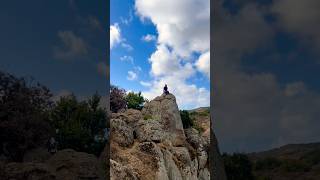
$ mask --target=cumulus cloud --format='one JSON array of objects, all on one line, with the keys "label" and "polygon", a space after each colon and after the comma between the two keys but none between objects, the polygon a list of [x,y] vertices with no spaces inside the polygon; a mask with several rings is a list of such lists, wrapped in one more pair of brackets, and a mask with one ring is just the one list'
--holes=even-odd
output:
[{"label": "cumulus cloud", "polygon": [[104,62],[99,62],[97,65],[97,72],[101,75],[109,77],[109,69],[108,65]]},{"label": "cumulus cloud", "polygon": [[319,12],[320,5],[320,1],[316,0],[307,0],[303,1],[299,0],[279,0],[275,1],[272,7],[272,11],[276,16],[279,20],[277,25],[281,27],[285,30],[298,35],[302,40],[310,45],[315,50],[320,51],[320,10]]},{"label": "cumulus cloud", "polygon": [[196,63],[196,67],[199,68],[197,69],[207,75],[208,78],[210,78],[210,52],[205,52],[207,53],[204,53],[201,55]]},{"label": "cumulus cloud", "polygon": [[80,37],[75,34],[71,31],[59,31],[58,34],[58,36],[62,43],[62,45],[54,48],[54,57],[60,59],[73,59],[77,57],[78,57],[89,54],[88,53],[88,47],[84,40]]},{"label": "cumulus cloud", "polygon": [[141,39],[146,42],[149,42],[154,41],[158,38],[154,35],[148,34],[144,36],[141,38]]},{"label": "cumulus cloud", "polygon": [[151,20],[156,26],[158,33],[158,42],[166,44],[172,47],[179,55],[184,56],[188,56],[194,51],[204,52],[209,49],[210,39],[210,0],[177,0],[173,1],[169,0],[135,0],[135,6],[138,13],[142,18],[146,18]]},{"label": "cumulus cloud", "polygon": [[128,74],[127,79],[130,81],[136,80],[138,77],[137,73],[132,71],[128,71]]},{"label": "cumulus cloud", "polygon": [[110,49],[111,49],[117,44],[121,42],[121,31],[119,26],[117,25],[119,24],[112,24],[114,25],[110,25]]},{"label": "cumulus cloud", "polygon": [[135,0],[135,6],[136,10],[141,19],[149,19],[156,26],[158,37],[147,35],[141,38],[146,41],[157,40],[157,46],[155,52],[152,53],[149,59],[151,66],[150,74],[152,75],[153,79],[149,90],[142,93],[148,98],[151,99],[159,95],[162,91],[164,84],[168,84],[169,88],[171,87],[172,91],[176,96],[180,108],[192,108],[200,106],[209,106],[209,91],[202,87],[198,87],[194,84],[188,83],[188,79],[192,78],[196,74],[196,70],[207,75],[208,69],[204,70],[201,65],[205,64],[202,59],[200,68],[195,68],[195,61],[192,56],[194,53],[203,54],[210,52],[210,0],[179,0],[175,1],[165,0]]}]

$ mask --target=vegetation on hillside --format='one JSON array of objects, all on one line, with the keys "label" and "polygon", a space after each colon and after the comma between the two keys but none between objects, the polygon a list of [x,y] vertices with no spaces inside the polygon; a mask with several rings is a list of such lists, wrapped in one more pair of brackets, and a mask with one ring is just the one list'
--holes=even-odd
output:
[{"label": "vegetation on hillside", "polygon": [[278,177],[282,177],[284,176],[290,179],[289,174],[292,173],[292,176],[301,175],[314,171],[314,167],[318,166],[320,163],[320,149],[315,149],[307,152],[300,151],[299,154],[303,156],[299,156],[293,153],[291,158],[287,158],[274,156],[268,156],[264,157],[254,158],[255,160],[249,158],[248,155],[239,153],[233,154],[223,154],[223,158],[227,176],[229,180],[235,179],[239,180],[243,179],[266,180],[273,179],[274,176]]},{"label": "vegetation on hillside", "polygon": [[96,93],[88,101],[78,101],[74,95],[62,97],[56,103],[52,99],[52,94],[48,88],[40,84],[33,81],[29,81],[25,78],[18,78],[5,72],[0,72],[0,155],[3,155],[13,161],[22,161],[24,155],[28,150],[39,147],[45,147],[47,142],[50,137],[56,137],[59,149],[69,148],[99,155],[105,143],[100,139],[103,135],[103,130],[106,126],[107,117],[105,108],[99,106],[101,97]]}]

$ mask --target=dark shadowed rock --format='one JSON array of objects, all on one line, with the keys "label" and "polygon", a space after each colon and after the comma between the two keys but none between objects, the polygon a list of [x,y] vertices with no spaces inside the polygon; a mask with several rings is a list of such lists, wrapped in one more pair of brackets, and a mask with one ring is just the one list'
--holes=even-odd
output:
[{"label": "dark shadowed rock", "polygon": [[0,179],[17,180],[55,180],[57,179],[55,173],[50,167],[43,163],[8,163],[4,168],[4,172]]},{"label": "dark shadowed rock", "polygon": [[86,180],[102,180],[103,178],[103,171],[101,165],[98,160],[94,155],[81,152],[77,152],[73,150],[69,149],[67,149],[58,152],[49,159],[46,164],[52,168],[55,171],[57,180],[58,179],[65,180],[79,180],[77,179]]}]

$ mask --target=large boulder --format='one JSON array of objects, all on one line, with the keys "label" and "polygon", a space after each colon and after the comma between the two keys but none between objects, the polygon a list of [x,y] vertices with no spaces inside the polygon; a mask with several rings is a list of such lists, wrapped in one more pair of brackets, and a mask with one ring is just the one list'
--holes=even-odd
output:
[{"label": "large boulder", "polygon": [[125,147],[130,146],[133,142],[134,139],[133,128],[130,127],[124,120],[118,119],[111,119],[111,125],[110,140],[113,142],[117,143],[121,146]]},{"label": "large boulder", "polygon": [[149,116],[150,118],[157,121],[163,126],[164,130],[169,134],[168,138],[172,143],[175,146],[180,146],[184,144],[185,142],[185,136],[181,119],[179,110],[177,105],[175,96],[171,94],[166,94],[168,95],[162,94],[164,95],[159,96],[152,100],[148,103],[147,102],[142,110],[142,114],[146,120]]},{"label": "large boulder", "polygon": [[142,115],[141,111],[134,109],[126,109],[128,110],[118,113],[112,113],[111,119],[119,119],[124,121],[129,126],[133,128],[137,125],[137,122],[143,118]]},{"label": "large boulder", "polygon": [[71,149],[66,149],[58,152],[49,159],[46,164],[52,168],[56,174],[56,178],[58,179],[65,180],[79,180],[77,179],[86,180],[102,180],[104,175],[104,173],[101,165],[98,160],[94,155],[81,152],[77,152]]},{"label": "large boulder", "polygon": [[5,165],[3,173],[1,175],[1,179],[23,180],[56,180],[56,177],[55,173],[50,167],[43,163],[9,163]]},{"label": "large boulder", "polygon": [[158,142],[156,143],[162,142],[166,139],[168,134],[164,129],[163,124],[162,125],[159,121],[148,119],[150,120],[143,120],[139,121],[135,131],[136,133],[137,138],[140,142],[149,141]]}]

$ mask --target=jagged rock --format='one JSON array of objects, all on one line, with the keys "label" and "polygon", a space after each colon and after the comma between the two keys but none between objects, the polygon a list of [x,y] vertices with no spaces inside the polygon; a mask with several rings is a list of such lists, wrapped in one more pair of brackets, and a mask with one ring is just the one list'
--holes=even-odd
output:
[{"label": "jagged rock", "polygon": [[[119,113],[112,114],[111,127],[111,140],[110,144],[111,156],[111,179],[165,180],[208,180],[213,177],[214,180],[226,180],[225,176],[221,159],[217,160],[214,164],[209,163],[208,158],[209,147],[212,147],[216,150],[218,149],[216,143],[210,146],[210,130],[208,127],[203,133],[199,133],[196,129],[191,128],[184,130],[175,97],[171,94],[159,96],[145,104],[141,112],[137,110],[129,110]],[[201,122],[206,127],[210,124],[209,119],[209,113],[207,113],[208,117],[202,117]],[[215,167],[215,174],[211,176],[208,169],[212,165]],[[220,153],[217,151],[214,158],[220,158]]]},{"label": "jagged rock", "polygon": [[186,129],[185,132],[187,139],[188,142],[196,149],[197,153],[198,161],[199,165],[199,169],[201,169],[205,167],[207,163],[208,157],[208,155],[207,150],[204,144],[206,144],[207,143],[205,139],[205,138],[202,137],[197,130],[193,128],[188,128],[190,129]]},{"label": "jagged rock", "polygon": [[53,168],[53,169],[56,173],[56,177],[57,179],[66,180],[79,180],[77,179],[86,180],[102,180],[103,178],[103,170],[101,169],[101,165],[98,160],[94,155],[81,152],[77,152],[73,150],[69,149],[66,149],[58,152],[54,155],[47,161],[47,165]]},{"label": "jagged rock", "polygon": [[110,160],[110,179],[113,180],[138,180],[138,179],[134,173],[133,174],[132,170],[125,166],[124,166],[117,162],[111,159]]},{"label": "jagged rock", "polygon": [[183,145],[185,141],[185,136],[181,119],[179,110],[177,105],[176,100],[174,95],[170,94],[166,95],[164,94],[162,95],[157,97],[153,100],[148,103],[147,102],[142,110],[142,115],[145,117],[151,116],[153,120],[155,120],[162,124],[165,130],[168,131],[169,136],[167,137],[173,142],[171,143],[175,146]]},{"label": "jagged rock", "polygon": [[196,173],[197,168],[192,166],[194,165],[194,164],[191,159],[190,156],[188,149],[184,147],[173,147],[171,150],[175,158],[174,157],[176,165],[179,167],[183,179],[194,180],[192,179],[196,180],[197,178],[197,171]]},{"label": "jagged rock", "polygon": [[212,166],[213,174],[209,174],[214,178],[212,179],[226,180],[227,178],[225,172],[223,161],[220,155],[220,153],[218,147],[218,143],[214,133],[211,130],[211,138],[213,139],[212,142],[211,146],[212,148],[212,154],[210,158],[210,166]]},{"label": "jagged rock", "polygon": [[182,176],[179,169],[175,163],[173,159],[173,155],[168,151],[167,150],[163,150],[163,156],[164,160],[167,173],[167,177],[168,176],[170,180],[182,180]]},{"label": "jagged rock", "polygon": [[137,139],[141,142],[148,141],[161,142],[165,140],[167,136],[167,134],[163,127],[164,126],[157,121],[155,120],[141,120],[140,122],[139,120],[137,127],[136,126],[136,131]]},{"label": "jagged rock", "polygon": [[128,126],[132,127],[133,128],[135,127],[138,121],[143,119],[142,116],[142,115],[141,111],[134,109],[127,109],[126,111],[119,113],[112,113],[112,115],[111,119],[120,119],[126,122]]},{"label": "jagged rock", "polygon": [[29,180],[27,179],[34,180],[56,180],[56,176],[54,172],[50,167],[43,163],[9,163],[4,167],[4,171],[1,177],[1,179],[23,180]]},{"label": "jagged rock", "polygon": [[110,137],[111,141],[118,143],[121,146],[126,147],[132,144],[134,139],[133,130],[133,129],[126,124],[126,122],[120,119],[111,119],[111,128]]},{"label": "jagged rock", "polygon": [[[200,170],[198,179],[201,180],[210,180],[210,173],[207,168],[202,169]],[[217,180],[219,180],[218,178]]]}]

